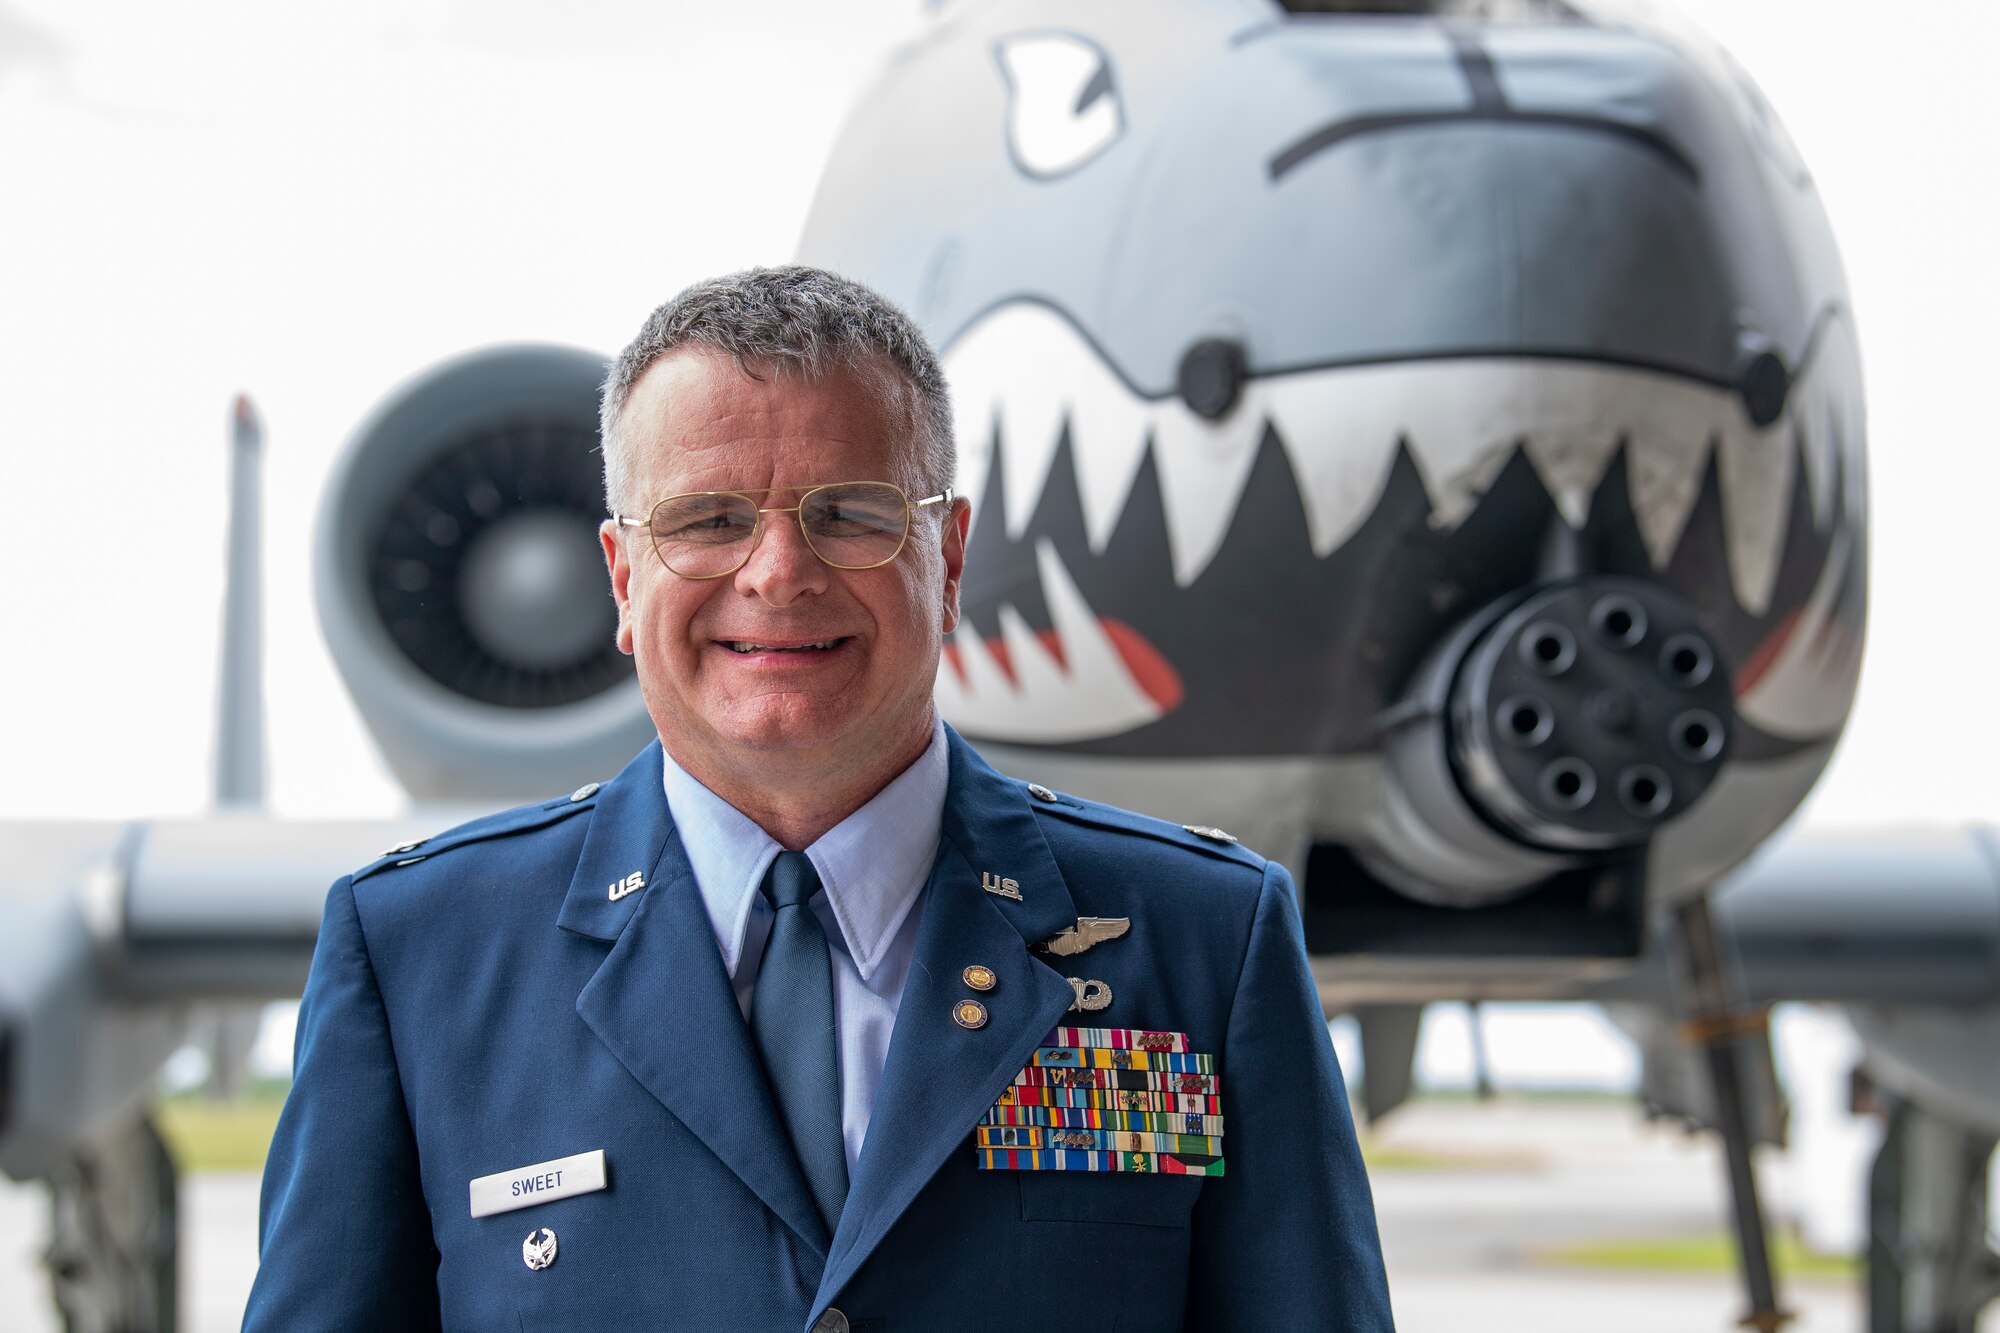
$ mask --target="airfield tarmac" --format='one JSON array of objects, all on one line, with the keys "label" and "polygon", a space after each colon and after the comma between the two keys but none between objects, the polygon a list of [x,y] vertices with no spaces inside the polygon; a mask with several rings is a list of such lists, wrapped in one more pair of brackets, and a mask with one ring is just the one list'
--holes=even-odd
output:
[{"label": "airfield tarmac", "polygon": [[[1541,1102],[1503,1100],[1493,1104],[1425,1100],[1402,1110],[1370,1140],[1389,1160],[1372,1175],[1398,1327],[1402,1333],[1603,1333],[1726,1333],[1743,1309],[1733,1272],[1635,1273],[1569,1266],[1548,1257],[1566,1245],[1716,1234],[1725,1215],[1725,1190],[1715,1145],[1671,1127],[1644,1123],[1628,1101]],[[193,1176],[183,1185],[185,1333],[235,1331],[254,1271],[257,1178],[252,1173],[220,1172]],[[0,1324],[23,1333],[58,1333],[35,1258],[46,1239],[46,1206],[40,1191],[0,1182]],[[1784,1300],[1799,1316],[1792,1333],[1863,1333],[1866,1321],[1858,1288],[1849,1280],[1823,1277],[1788,1282]],[[1980,1333],[2000,1333],[2000,1308],[1981,1321]]]}]

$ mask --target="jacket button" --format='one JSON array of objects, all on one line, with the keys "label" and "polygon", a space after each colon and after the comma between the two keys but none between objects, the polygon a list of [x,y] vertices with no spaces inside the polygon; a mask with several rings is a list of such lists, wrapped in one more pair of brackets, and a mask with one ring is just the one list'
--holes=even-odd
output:
[{"label": "jacket button", "polygon": [[849,1333],[849,1321],[841,1310],[830,1307],[813,1323],[810,1333]]}]

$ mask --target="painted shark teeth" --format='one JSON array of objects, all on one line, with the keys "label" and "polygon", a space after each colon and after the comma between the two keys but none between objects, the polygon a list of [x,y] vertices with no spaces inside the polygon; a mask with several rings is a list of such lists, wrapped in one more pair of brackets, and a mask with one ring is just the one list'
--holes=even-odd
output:
[{"label": "painted shark teeth", "polygon": [[1742,718],[1771,735],[1804,740],[1825,737],[1839,728],[1852,704],[1859,673],[1862,639],[1858,634],[1844,633],[1834,622],[1845,578],[1857,576],[1850,564],[1854,533],[1837,531],[1809,600],[1780,632],[1784,635],[1772,658],[1744,686],[1735,703]]},{"label": "painted shark teeth", "polygon": [[1567,521],[1581,526],[1594,491],[1620,447],[1626,450],[1629,493],[1642,540],[1655,569],[1669,563],[1700,492],[1711,454],[1720,474],[1730,576],[1737,599],[1753,615],[1767,610],[1786,534],[1796,431],[1818,522],[1831,513],[1834,450],[1859,450],[1860,414],[1852,336],[1843,317],[1831,314],[1778,422],[1757,429],[1732,390],[1661,372],[1549,358],[1461,358],[1332,368],[1252,378],[1223,422],[1202,420],[1171,395],[1148,396],[1127,383],[1061,312],[1025,300],[996,308],[954,341],[946,360],[959,415],[961,493],[981,496],[998,448],[1006,450],[1004,500],[1009,537],[1027,531],[1067,431],[1090,547],[1104,550],[1149,449],[1157,467],[1176,583],[1186,587],[1202,574],[1227,535],[1265,428],[1275,431],[1297,476],[1315,552],[1323,556],[1343,544],[1375,508],[1399,445],[1408,445],[1432,502],[1432,525],[1448,529],[1463,521],[1516,449],[1524,451]]},{"label": "painted shark teeth", "polygon": [[1158,719],[1164,711],[1135,680],[1099,619],[1080,594],[1053,545],[1044,538],[1036,543],[1037,565],[1053,628],[1047,637],[1035,634],[1011,605],[998,613],[1006,670],[999,655],[964,622],[953,634],[955,667],[947,663],[939,671],[935,698],[945,720],[987,739],[1062,742],[1119,733]]}]

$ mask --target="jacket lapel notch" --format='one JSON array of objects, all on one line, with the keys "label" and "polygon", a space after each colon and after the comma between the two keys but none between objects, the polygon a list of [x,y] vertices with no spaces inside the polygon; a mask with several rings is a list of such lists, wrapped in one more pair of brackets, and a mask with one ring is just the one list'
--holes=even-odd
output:
[{"label": "jacket lapel notch", "polygon": [[556,922],[564,930],[609,942],[617,939],[651,885],[664,877],[662,861],[673,830],[664,793],[662,748],[656,740],[599,790],[577,866]]},{"label": "jacket lapel notch", "polygon": [[[668,818],[656,747],[649,773],[624,772],[639,779],[620,793],[632,803],[595,814],[607,824],[602,848],[595,820],[560,920],[565,929],[615,942],[577,999],[575,1011],[635,1079],[819,1254],[826,1255],[831,1240],[778,1118],[759,1059],[750,1040],[686,853]],[[645,866],[646,888],[618,902],[609,901],[605,866]],[[632,861],[639,847],[658,846],[650,861]]]},{"label": "jacket lapel notch", "polygon": [[[953,760],[939,855],[926,890],[924,913],[873,1117],[816,1302],[814,1318],[834,1299],[952,1152],[965,1148],[979,1119],[1061,1019],[1074,994],[1061,975],[1030,951],[1031,944],[1075,923],[1074,903],[1019,787],[991,770],[952,733]],[[987,1011],[984,1025],[968,1030],[954,1019],[954,1007],[965,999],[978,999]],[[981,875],[988,870],[1018,881],[1020,900],[984,892]],[[963,970],[975,963],[993,969],[996,984],[983,994],[964,985]]]}]

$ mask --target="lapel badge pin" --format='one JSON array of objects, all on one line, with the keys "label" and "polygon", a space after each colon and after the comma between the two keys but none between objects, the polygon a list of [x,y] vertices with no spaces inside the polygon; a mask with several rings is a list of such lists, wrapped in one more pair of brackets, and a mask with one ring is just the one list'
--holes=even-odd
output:
[{"label": "lapel badge pin", "polygon": [[621,880],[613,883],[609,887],[609,900],[615,902],[645,887],[642,871],[634,871]]},{"label": "lapel badge pin", "polygon": [[1122,937],[1130,930],[1130,918],[1079,917],[1076,926],[1064,930],[1034,947],[1043,952],[1064,957],[1080,954],[1100,943]]},{"label": "lapel badge pin", "polygon": [[555,1260],[558,1252],[557,1234],[545,1227],[529,1234],[522,1244],[522,1257],[529,1270],[538,1271],[548,1268]]},{"label": "lapel badge pin", "polygon": [[1076,995],[1069,1010],[1091,1012],[1104,1010],[1112,1003],[1113,994],[1108,984],[1100,980],[1071,977],[1066,979]]},{"label": "lapel badge pin", "polygon": [[1018,901],[1024,901],[1017,881],[999,876],[991,872],[982,872],[982,887],[986,892]]},{"label": "lapel badge pin", "polygon": [[958,1025],[969,1030],[982,1028],[988,1020],[988,1014],[985,1006],[976,1000],[967,999],[958,1002],[953,1009],[953,1018]]},{"label": "lapel badge pin", "polygon": [[983,992],[993,990],[997,982],[997,977],[991,968],[981,965],[973,965],[965,968],[962,973],[962,979],[969,988]]}]

